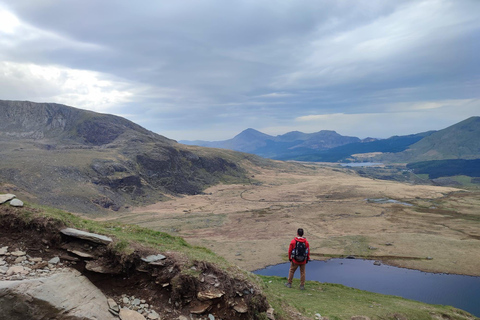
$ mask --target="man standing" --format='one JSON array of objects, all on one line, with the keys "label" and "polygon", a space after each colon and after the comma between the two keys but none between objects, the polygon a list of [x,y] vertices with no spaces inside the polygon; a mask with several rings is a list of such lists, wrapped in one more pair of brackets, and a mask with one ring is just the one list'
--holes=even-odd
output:
[{"label": "man standing", "polygon": [[290,289],[295,272],[299,266],[300,268],[300,289],[303,290],[305,289],[305,270],[306,264],[310,259],[309,243],[304,236],[304,231],[301,227],[297,231],[297,235],[291,242],[289,246],[288,254],[289,260],[291,264],[289,271],[288,281],[285,285]]}]

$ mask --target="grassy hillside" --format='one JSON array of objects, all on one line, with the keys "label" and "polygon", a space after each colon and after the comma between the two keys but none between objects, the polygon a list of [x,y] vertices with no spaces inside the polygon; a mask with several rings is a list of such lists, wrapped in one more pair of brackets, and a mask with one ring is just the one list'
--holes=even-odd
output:
[{"label": "grassy hillside", "polygon": [[[228,277],[261,289],[261,293],[275,309],[275,316],[277,320],[314,319],[317,313],[330,320],[350,320],[352,316],[366,316],[373,320],[378,319],[389,319],[393,320],[404,319],[450,319],[455,320],[476,319],[464,311],[450,307],[430,305],[397,297],[367,292],[335,284],[321,283],[311,281],[307,282],[305,291],[298,290],[298,280],[294,279],[294,288],[289,289],[284,286],[285,278],[257,276],[236,267],[206,248],[190,245],[182,238],[136,226],[114,223],[98,222],[82,218],[60,210],[36,205],[29,205],[22,209],[16,209],[11,213],[4,204],[0,209],[0,220],[4,230],[11,221],[9,215],[14,214],[16,220],[21,218],[24,229],[38,230],[48,225],[65,226],[110,236],[114,239],[111,250],[124,257],[116,261],[130,261],[128,256],[136,256],[141,248],[147,248],[159,252],[168,252],[169,257],[177,259],[175,266],[183,277],[189,277],[193,282],[201,278],[201,273],[192,271],[191,267],[209,265],[226,273]],[[257,319],[267,319],[266,313],[260,312],[253,316]],[[20,228],[18,221],[13,228]],[[251,304],[259,303],[252,300]],[[56,250],[53,246],[49,250]]]}]

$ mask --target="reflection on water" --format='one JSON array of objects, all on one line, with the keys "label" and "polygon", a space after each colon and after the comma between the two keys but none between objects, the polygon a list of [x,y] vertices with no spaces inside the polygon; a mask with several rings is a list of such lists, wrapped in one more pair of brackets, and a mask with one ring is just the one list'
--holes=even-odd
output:
[{"label": "reflection on water", "polygon": [[[374,261],[355,259],[333,259],[326,261],[310,261],[307,266],[307,280],[313,280],[321,282],[336,283],[368,291],[398,296],[427,303],[434,304],[450,305],[467,311],[479,317],[480,311],[480,277],[476,277],[448,274],[440,274],[428,273],[414,270],[383,265],[379,266],[373,265]],[[254,272],[260,275],[287,277],[290,263],[285,263],[268,267]]]}]

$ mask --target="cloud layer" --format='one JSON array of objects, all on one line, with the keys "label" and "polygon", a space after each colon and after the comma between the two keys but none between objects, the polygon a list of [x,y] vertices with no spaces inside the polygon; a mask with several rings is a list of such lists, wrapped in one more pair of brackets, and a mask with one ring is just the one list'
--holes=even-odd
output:
[{"label": "cloud layer", "polygon": [[219,140],[230,138],[245,128],[252,127],[270,134],[278,134],[293,130],[309,132],[332,128],[342,134],[385,137],[442,128],[473,115],[479,115],[480,102],[480,2],[476,0],[374,1],[250,1],[192,0],[160,1],[50,1],[18,0],[12,3],[0,1],[0,98],[56,102],[92,110],[122,115],[154,131],[174,139],[192,139]]}]

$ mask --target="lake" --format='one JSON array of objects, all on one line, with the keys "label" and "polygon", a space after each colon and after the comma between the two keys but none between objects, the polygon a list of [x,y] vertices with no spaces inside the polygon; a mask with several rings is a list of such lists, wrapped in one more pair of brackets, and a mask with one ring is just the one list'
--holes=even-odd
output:
[{"label": "lake", "polygon": [[[359,289],[383,294],[394,295],[431,304],[450,305],[466,311],[480,318],[480,277],[465,276],[461,275],[428,273],[414,270],[383,265],[378,266],[374,265],[374,261],[357,259],[331,259],[327,261],[310,261],[307,266],[306,279],[322,282],[335,283]],[[273,276],[287,277],[290,263],[283,263],[255,271],[254,274]],[[299,269],[294,276],[299,279]]]},{"label": "lake", "polygon": [[365,162],[355,162],[357,163],[351,162],[353,163],[341,163],[341,166],[348,167],[363,167],[378,166],[382,166],[383,164],[383,163]]}]

